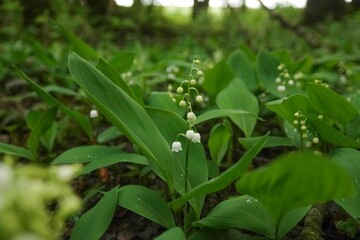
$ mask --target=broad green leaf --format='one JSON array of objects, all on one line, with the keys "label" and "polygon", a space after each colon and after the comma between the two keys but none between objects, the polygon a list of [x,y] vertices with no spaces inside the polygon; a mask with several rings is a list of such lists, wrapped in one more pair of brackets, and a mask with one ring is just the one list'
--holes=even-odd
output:
[{"label": "broad green leaf", "polygon": [[[186,121],[173,112],[159,109],[147,107],[146,109],[153,120],[157,125],[170,146],[176,139],[182,143],[182,151],[177,153],[172,153],[175,161],[174,166],[176,170],[174,173],[174,187],[181,195],[185,194],[185,162],[187,146],[185,137],[181,136],[177,138],[177,134],[181,133],[185,134],[187,127]],[[189,149],[188,173],[187,186],[187,190],[190,191],[195,187],[207,181],[208,177],[207,162],[205,153],[202,144],[189,142]],[[200,216],[205,198],[204,196],[197,196],[189,200],[191,205],[194,209],[198,218]]]},{"label": "broad green leaf", "polygon": [[34,157],[30,150],[14,145],[0,142],[0,152],[2,153],[11,155],[25,158],[29,159],[34,160]]},{"label": "broad green leaf", "polygon": [[57,122],[53,122],[51,126],[47,131],[41,138],[41,142],[45,147],[48,151],[49,152],[51,152],[53,149],[54,144],[57,136],[58,135],[58,131],[59,125]]},{"label": "broad green leaf", "polygon": [[86,163],[99,160],[106,162],[108,161],[111,162],[115,161],[119,158],[123,157],[124,152],[117,148],[113,147],[104,146],[98,145],[93,145],[89,146],[81,146],[72,148],[66,151],[61,154],[53,160],[52,164],[61,164],[82,163]]},{"label": "broad green leaf", "polygon": [[117,204],[118,196],[118,192],[119,188],[117,186],[108,192],[106,192],[99,202],[92,208],[85,213],[80,218],[76,223],[71,235],[70,240],[95,240],[99,239],[103,235],[110,224],[113,218]]},{"label": "broad green leaf", "polygon": [[186,109],[179,106],[178,103],[179,101],[174,102],[172,98],[169,94],[168,92],[151,92],[148,97],[148,105],[151,107],[163,109],[174,112],[181,116],[183,116],[185,113]]},{"label": "broad green leaf", "polygon": [[359,184],[360,178],[360,151],[354,149],[348,148],[335,149],[335,150],[331,152],[330,157],[334,162],[340,165],[346,169],[350,174],[356,187],[356,193],[355,197],[351,198],[346,198],[336,199],[335,201],[343,208],[354,218],[360,223],[360,182]]},{"label": "broad green leaf", "polygon": [[118,193],[118,205],[119,205],[136,213],[161,225],[169,229],[175,226],[175,222],[171,211],[164,199],[156,192],[148,188],[142,186],[136,185],[126,185],[119,188]]},{"label": "broad green leaf", "polygon": [[290,123],[291,123],[295,120],[294,113],[299,111],[305,116],[312,113],[317,113],[316,109],[314,108],[307,97],[303,95],[293,95],[289,97],[269,102],[265,104],[267,108],[274,112],[282,118]]},{"label": "broad green leaf", "polygon": [[130,139],[135,144],[142,150],[147,157],[151,168],[156,174],[165,180],[171,192],[173,189],[174,161],[168,144],[160,132],[143,107],[110,80],[97,69],[73,52],[69,56],[69,66],[70,72],[77,82],[106,118]]},{"label": "broad green leaf", "polygon": [[72,49],[73,50],[77,52],[82,56],[85,57],[89,57],[93,59],[95,59],[99,56],[95,49],[79,38],[74,34],[59,23],[56,23],[56,24],[64,35],[66,36],[73,46]]},{"label": "broad green leaf", "polygon": [[117,52],[110,61],[109,63],[113,66],[116,71],[121,74],[129,70],[132,66],[135,58],[135,54],[131,52]]},{"label": "broad green leaf", "polygon": [[55,98],[51,95],[42,89],[42,87],[40,86],[25,75],[20,69],[15,66],[14,65],[14,69],[17,75],[25,80],[25,81],[29,83],[31,87],[37,94],[41,99],[51,106],[57,105],[59,110],[65,113],[66,114],[76,122],[87,134],[90,138],[92,138],[93,130],[92,131],[92,126],[89,119],[82,114],[78,112],[74,111],[62,104]]},{"label": "broad green leaf", "polygon": [[[220,109],[224,109],[243,110],[250,112],[252,115],[257,116],[259,111],[259,105],[257,99],[247,88],[243,81],[239,79],[234,79],[231,83],[218,94],[216,98],[216,103]],[[229,116],[232,121],[243,131],[246,137],[250,137],[252,133],[256,123],[257,119],[252,116],[242,114],[235,116],[236,115]]]},{"label": "broad green leaf", "polygon": [[231,68],[228,63],[224,60],[222,60],[216,65],[206,73],[205,78],[203,85],[203,87],[206,91],[207,93],[211,95],[215,95],[220,91],[226,87],[230,82],[233,79],[234,75]]},{"label": "broad green leaf", "polygon": [[[50,128],[54,121],[57,113],[57,106],[55,106],[50,108],[46,111],[40,114],[35,120],[36,120],[36,124],[33,125],[31,129],[32,130],[30,136],[28,140],[27,145],[32,152],[34,156],[36,156],[37,148],[40,142],[40,140],[41,136],[45,134],[48,129]],[[31,112],[30,110],[30,115],[32,115]]]},{"label": "broad green leaf", "polygon": [[307,85],[307,90],[309,98],[312,104],[323,114],[327,116],[331,116],[335,121],[343,125],[345,125],[359,115],[358,110],[350,103],[343,97],[330,89],[318,84],[311,83]]},{"label": "broad green leaf", "polygon": [[220,229],[240,228],[249,230],[269,237],[273,237],[275,232],[273,223],[272,219],[269,215],[266,210],[258,200],[250,196],[244,195],[243,196],[237,197],[227,200],[221,202],[211,210],[209,214],[204,218],[199,221],[195,222],[193,225],[198,227],[205,226],[213,228]]},{"label": "broad green leaf", "polygon": [[135,164],[148,165],[148,163],[147,159],[143,156],[138,154],[132,153],[124,153],[120,154],[120,153],[116,155],[116,158],[112,157],[113,158],[107,158],[106,161],[104,159],[100,159],[94,160],[89,163],[83,167],[79,173],[80,174],[87,174],[97,169],[109,166],[114,164],[121,163],[130,163]]},{"label": "broad green leaf", "polygon": [[274,95],[280,97],[284,97],[284,93],[281,93],[277,91],[277,86],[275,80],[277,76],[278,76],[280,72],[276,68],[280,65],[280,61],[276,58],[269,52],[266,50],[262,49],[258,52],[256,60],[256,73],[262,87]]},{"label": "broad green leaf", "polygon": [[346,147],[356,148],[360,148],[360,142],[354,140],[342,134],[342,133],[335,129],[326,122],[313,115],[309,115],[307,119],[308,122],[312,124],[315,128],[320,137],[321,140],[327,143],[329,143],[335,146]]},{"label": "broad green leaf", "polygon": [[250,149],[232,166],[218,176],[210,180],[199,185],[181,197],[170,202],[169,205],[172,209],[176,210],[180,208],[183,204],[194,196],[203,195],[221,190],[225,188],[234,181],[242,176],[247,170],[252,160],[260,151],[265,144],[267,140],[267,136],[264,136],[261,140]]},{"label": "broad green leaf", "polygon": [[258,86],[258,82],[255,71],[255,65],[246,54],[245,52],[241,50],[237,50],[229,56],[228,61],[233,70],[234,73],[234,77],[241,79],[246,85],[249,90],[252,91],[256,90]]},{"label": "broad green leaf", "polygon": [[[310,205],[315,203],[324,202],[335,198],[351,196],[354,192],[354,188],[352,180],[349,175],[344,169],[328,159],[322,157],[310,152],[296,152],[281,157],[270,164],[259,169],[247,173],[237,182],[236,186],[238,191],[252,196],[259,200],[269,212],[275,223],[278,223],[290,210]],[[275,228],[280,228],[276,224]]]},{"label": "broad green leaf", "polygon": [[258,117],[247,111],[242,110],[224,109],[214,109],[205,112],[198,116],[194,122],[194,124],[198,124],[206,121],[211,119],[223,117],[238,116],[243,115],[247,115],[251,116],[255,119]]},{"label": "broad green leaf", "polygon": [[106,129],[98,135],[97,140],[97,142],[101,144],[105,142],[109,141],[122,136],[123,135],[119,129],[114,126],[112,126]]},{"label": "broad green leaf", "polygon": [[43,88],[46,92],[51,93],[51,92],[60,94],[62,95],[75,97],[79,94],[77,92],[71,89],[56,85],[46,85],[48,86],[44,86]]},{"label": "broad green leaf", "polygon": [[[268,148],[286,146],[294,146],[294,145],[291,139],[286,137],[269,136],[268,139],[267,143],[264,146],[264,148]],[[258,137],[244,138],[239,138],[238,140],[241,145],[246,149],[248,149],[258,142],[261,137],[262,136]]]},{"label": "broad green leaf", "polygon": [[120,77],[118,72],[108,63],[104,60],[105,59],[100,58],[96,66],[97,69],[99,70],[109,79],[115,84],[128,94],[130,96],[136,100],[136,98],[132,91],[123,79]]},{"label": "broad green leaf", "polygon": [[[302,208],[296,208],[291,210],[284,215],[281,220],[279,226],[279,231],[278,235],[280,240],[284,236],[294,227],[304,218],[310,209],[311,208],[311,204],[310,206],[300,207]],[[275,235],[274,233],[274,237],[275,239]],[[274,225],[276,225],[275,222]]]},{"label": "broad green leaf", "polygon": [[166,231],[159,236],[154,239],[155,240],[186,240],[185,234],[184,234],[183,230],[179,227],[174,227]]},{"label": "broad green leaf", "polygon": [[223,124],[216,124],[212,129],[209,136],[208,145],[211,157],[214,162],[218,165],[220,164],[226,153],[227,149],[229,145],[229,141],[231,140],[232,132],[230,128]]}]

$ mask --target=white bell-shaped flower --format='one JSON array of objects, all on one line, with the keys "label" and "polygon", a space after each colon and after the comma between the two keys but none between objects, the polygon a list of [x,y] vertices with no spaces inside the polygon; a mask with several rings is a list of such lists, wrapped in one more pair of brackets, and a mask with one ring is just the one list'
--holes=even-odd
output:
[{"label": "white bell-shaped flower", "polygon": [[182,147],[181,142],[177,141],[176,141],[172,143],[172,150],[173,152],[177,152],[182,151]]},{"label": "white bell-shaped flower", "polygon": [[198,133],[195,133],[192,139],[190,140],[195,143],[200,143],[201,137],[202,136]]}]

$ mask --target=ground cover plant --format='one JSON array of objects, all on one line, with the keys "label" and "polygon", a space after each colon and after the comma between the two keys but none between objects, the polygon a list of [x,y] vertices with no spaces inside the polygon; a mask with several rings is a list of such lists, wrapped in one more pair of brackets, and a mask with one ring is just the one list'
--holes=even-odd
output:
[{"label": "ground cover plant", "polygon": [[[0,149],[2,160],[0,167],[0,206],[2,227],[0,239],[32,238],[37,239],[118,239],[109,233],[113,227],[119,236],[122,232],[114,227],[120,211],[131,212],[145,219],[150,232],[141,239],[312,239],[356,239],[359,235],[360,207],[360,137],[359,46],[353,41],[333,42],[327,39],[337,51],[321,48],[298,56],[300,52],[310,49],[302,42],[293,49],[277,48],[281,41],[274,40],[274,45],[254,48],[240,39],[238,46],[216,47],[217,36],[210,36],[205,47],[192,40],[175,40],[174,48],[165,55],[161,46],[151,48],[142,42],[127,49],[121,49],[111,52],[109,46],[94,48],[62,22],[53,20],[51,34],[62,37],[62,41],[50,46],[49,50],[43,47],[43,41],[26,32],[2,57],[3,79],[12,79],[5,86],[1,112],[2,120]],[[34,216],[33,224],[22,223],[11,224],[30,215]],[[331,27],[334,32],[339,28],[336,21]],[[356,14],[354,19],[348,20],[352,25],[359,18]],[[17,9],[9,1],[5,7]],[[199,18],[199,29],[206,28]],[[28,202],[25,198],[33,198],[36,203]],[[123,239],[132,239],[129,232]],[[75,193],[82,199],[82,211],[80,202]],[[43,227],[45,221],[51,228]],[[20,92],[12,96],[11,91]]]}]

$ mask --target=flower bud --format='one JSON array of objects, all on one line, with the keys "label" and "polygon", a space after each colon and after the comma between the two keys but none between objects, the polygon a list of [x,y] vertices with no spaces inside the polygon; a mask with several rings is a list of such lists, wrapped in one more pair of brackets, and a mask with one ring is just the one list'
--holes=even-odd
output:
[{"label": "flower bud", "polygon": [[200,60],[196,59],[192,61],[196,64],[200,64]]},{"label": "flower bud", "polygon": [[100,115],[98,115],[98,111],[94,109],[90,111],[90,118],[96,118]]},{"label": "flower bud", "polygon": [[176,92],[180,94],[181,92],[182,94],[184,89],[182,87],[178,87],[176,91]]},{"label": "flower bud", "polygon": [[196,120],[196,116],[193,112],[189,112],[187,115],[187,119],[191,121],[194,120]]},{"label": "flower bud", "polygon": [[199,103],[203,102],[203,97],[200,95],[198,95],[195,100]]},{"label": "flower bud", "polygon": [[199,76],[203,76],[203,72],[201,71],[197,71],[197,75]]},{"label": "flower bud", "polygon": [[192,86],[196,85],[196,81],[197,80],[193,79],[191,80],[190,81],[190,85]]},{"label": "flower bud", "polygon": [[284,85],[280,85],[277,87],[277,91],[280,92],[285,92],[286,91],[286,87]]},{"label": "flower bud", "polygon": [[179,103],[179,106],[182,107],[186,107],[186,102],[183,100],[182,99]]}]

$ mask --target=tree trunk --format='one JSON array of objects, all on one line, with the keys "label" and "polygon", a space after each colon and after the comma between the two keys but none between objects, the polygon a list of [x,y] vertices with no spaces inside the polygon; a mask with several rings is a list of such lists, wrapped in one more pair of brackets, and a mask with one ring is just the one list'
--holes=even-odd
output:
[{"label": "tree trunk", "polygon": [[199,16],[203,14],[207,14],[207,10],[209,5],[209,0],[194,0],[194,2],[192,14],[192,18],[195,19]]},{"label": "tree trunk", "polygon": [[326,20],[328,18],[338,19],[345,15],[347,9],[347,5],[345,1],[346,0],[308,0],[306,6],[304,14],[303,23],[306,24],[311,25],[318,22]]}]

